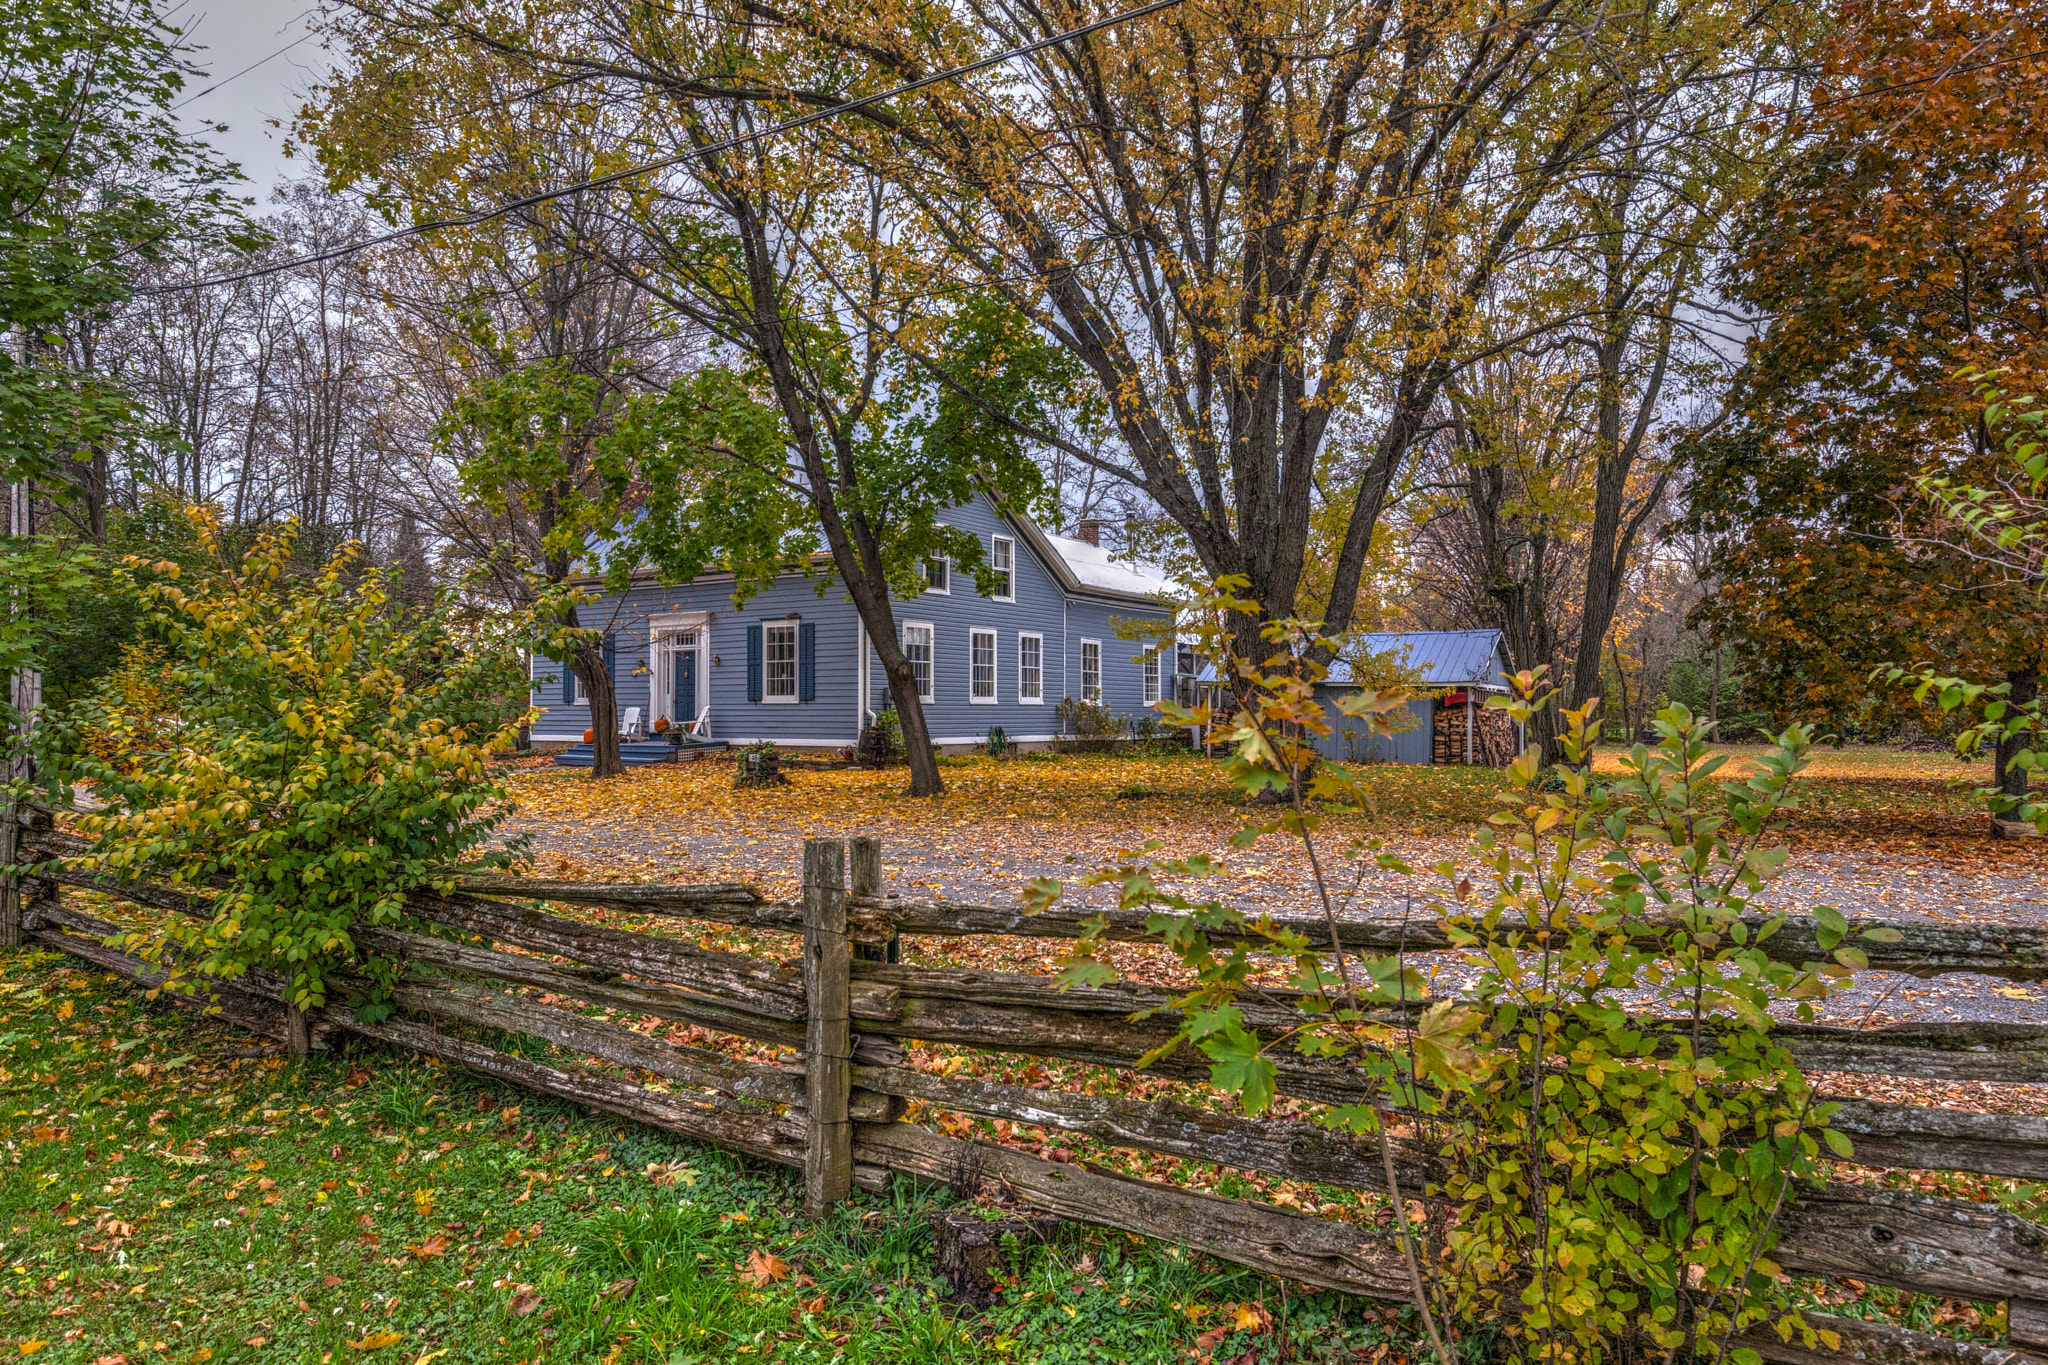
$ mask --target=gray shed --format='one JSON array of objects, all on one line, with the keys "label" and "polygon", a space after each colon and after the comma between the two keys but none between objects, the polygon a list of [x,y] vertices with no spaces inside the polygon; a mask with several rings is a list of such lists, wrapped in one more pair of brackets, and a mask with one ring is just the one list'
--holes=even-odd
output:
[{"label": "gray shed", "polygon": [[[1400,651],[1407,664],[1422,671],[1424,687],[1449,690],[1445,697],[1415,701],[1407,708],[1418,724],[1389,738],[1375,737],[1367,724],[1342,715],[1331,703],[1325,705],[1337,729],[1317,747],[1328,757],[1344,761],[1431,764],[1435,762],[1484,762],[1477,739],[1478,713],[1487,695],[1506,691],[1509,662],[1500,630],[1485,630],[1366,633],[1358,637],[1374,652]],[[1355,686],[1346,662],[1339,659],[1317,691],[1330,697]],[[1461,740],[1469,728],[1472,740],[1470,758]]]}]

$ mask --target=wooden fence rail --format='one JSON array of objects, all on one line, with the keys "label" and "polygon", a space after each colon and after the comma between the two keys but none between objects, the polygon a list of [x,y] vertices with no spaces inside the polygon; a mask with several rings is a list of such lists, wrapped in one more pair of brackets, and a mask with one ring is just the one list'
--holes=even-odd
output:
[{"label": "wooden fence rail", "polygon": [[[1111,1145],[1294,1180],[1385,1191],[1378,1146],[1302,1122],[1246,1118],[1170,1100],[1141,1101],[943,1076],[909,1067],[899,1040],[917,1039],[1129,1069],[1177,1030],[1170,989],[1129,980],[1060,993],[1044,976],[915,966],[888,960],[896,934],[1073,936],[1079,917],[882,896],[879,841],[806,840],[801,900],[781,905],[740,884],[686,887],[465,878],[461,894],[409,896],[409,910],[451,937],[364,927],[354,933],[361,949],[403,961],[394,1018],[369,1024],[336,1005],[305,1015],[283,1004],[283,981],[261,972],[171,998],[296,1049],[324,1047],[337,1031],[373,1037],[528,1088],[800,1169],[810,1214],[900,1172],[965,1188],[992,1182],[1024,1205],[1157,1238],[1322,1288],[1405,1301],[1411,1292],[1398,1247],[1373,1229],[948,1137],[902,1120],[908,1103],[1084,1135]],[[1790,1270],[2009,1306],[2009,1345],[1986,1348],[1839,1318],[1842,1352],[1806,1353],[1759,1332],[1747,1341],[1772,1360],[2047,1362],[2048,1284],[2048,1231],[1992,1205],[1838,1182],[1787,1200],[1776,1259]],[[2036,1083],[2048,1078],[2048,1028],[1962,1023],[1863,1030],[1788,1025],[1779,1032],[1805,1069]],[[1858,1163],[2048,1180],[2048,1119],[1849,1100],[1835,1123],[1855,1139]],[[20,933],[144,986],[162,985],[169,973],[121,948],[119,927],[61,902],[58,887],[81,884],[148,907],[205,915],[205,900],[153,882],[117,882],[63,865],[87,847],[43,818],[20,830]],[[1893,970],[1978,971],[2025,980],[2048,974],[2048,934],[1899,925],[1904,942],[1871,947]],[[540,902],[598,906],[802,934],[799,967],[548,914]],[[789,1049],[796,1063],[774,1066],[680,1045],[537,998],[530,991],[604,1010],[679,1021]],[[1312,1102],[1354,1103],[1371,1093],[1361,1072],[1341,1060],[1280,1057],[1279,1089]],[[501,1029],[622,1068],[646,1082],[510,1055],[467,1035]],[[1447,947],[1435,925],[1347,924],[1348,947],[1426,951]],[[1396,1179],[1411,1198],[1433,1175],[1431,1154],[1397,1143]],[[1149,1066],[1151,1075],[1205,1081],[1209,1061],[1185,1045]],[[1254,1023],[1280,1026],[1302,1017],[1289,993],[1271,990],[1245,1008]],[[1780,937],[1794,955],[1812,927],[1796,924]]]}]

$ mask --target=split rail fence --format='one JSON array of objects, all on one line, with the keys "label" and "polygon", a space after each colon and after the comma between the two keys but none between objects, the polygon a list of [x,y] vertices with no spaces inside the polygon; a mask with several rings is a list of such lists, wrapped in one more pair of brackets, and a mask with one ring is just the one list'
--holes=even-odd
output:
[{"label": "split rail fence", "polygon": [[[357,944],[406,963],[392,1018],[368,1023],[338,1005],[304,1014],[281,1003],[282,980],[260,972],[177,1000],[302,1053],[343,1032],[375,1038],[533,1090],[802,1170],[805,1206],[814,1215],[858,1188],[881,1191],[895,1171],[960,1188],[996,1188],[1018,1204],[1172,1243],[1318,1287],[1402,1302],[1412,1295],[1397,1241],[1374,1229],[949,1137],[902,1119],[908,1103],[1084,1135],[1114,1146],[1294,1180],[1387,1191],[1378,1145],[1299,1121],[1246,1118],[1169,1100],[1142,1101],[941,1076],[909,1067],[899,1040],[920,1040],[1129,1070],[1177,1029],[1168,989],[1133,981],[1061,992],[1044,976],[906,965],[888,960],[897,935],[1075,938],[1087,913],[884,896],[879,840],[806,840],[801,900],[778,904],[749,886],[580,883],[475,875],[454,895],[413,894],[408,908],[455,937],[359,928]],[[1775,1258],[1791,1272],[2009,1306],[2006,1344],[1973,1344],[1846,1318],[1807,1316],[1841,1332],[1841,1351],[1806,1352],[1760,1330],[1744,1341],[1772,1361],[1944,1361],[1964,1365],[2048,1365],[2048,1230],[1994,1205],[1838,1181],[1786,1201]],[[1864,1029],[1786,1024],[1778,1033],[1805,1070],[1951,1080],[2048,1084],[2048,1027],[1992,1023],[1927,1023]],[[17,863],[45,865],[0,898],[0,942],[51,946],[144,987],[164,981],[164,970],[107,944],[119,927],[63,903],[59,884],[86,886],[146,907],[203,915],[204,902],[159,884],[109,881],[55,863],[88,847],[30,810],[19,827]],[[1833,1122],[1853,1137],[1859,1165],[2048,1180],[2048,1119],[1850,1100]],[[1869,945],[1872,968],[1924,975],[1969,971],[2020,981],[2048,980],[2048,932],[2023,927],[1899,924],[1900,942]],[[544,912],[544,901],[802,934],[801,970],[656,934],[628,932]],[[542,1002],[519,986],[611,1011],[683,1022],[796,1051],[801,1065],[769,1065],[654,1039],[627,1026]],[[1279,1091],[1313,1102],[1357,1103],[1370,1092],[1360,1072],[1341,1060],[1279,1057]],[[666,1083],[665,1087],[528,1059],[461,1035],[465,1026],[519,1033]],[[1359,919],[1340,928],[1349,949],[1422,952],[1450,946],[1431,925]],[[1795,921],[1767,942],[1795,962],[1822,958],[1811,922]],[[1205,1081],[1209,1062],[1186,1045],[1148,1068],[1156,1076]],[[1424,1152],[1397,1144],[1396,1177],[1405,1196],[1421,1191],[1431,1170]],[[1245,1007],[1253,1023],[1282,1026],[1300,1017],[1280,991]],[[1111,939],[1142,939],[1143,916],[1111,913]],[[1323,936],[1320,919],[1296,927]]]}]

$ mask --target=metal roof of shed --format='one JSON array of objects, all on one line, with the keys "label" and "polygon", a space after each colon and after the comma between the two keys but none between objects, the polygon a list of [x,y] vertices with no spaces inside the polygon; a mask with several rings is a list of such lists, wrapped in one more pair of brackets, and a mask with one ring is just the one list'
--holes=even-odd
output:
[{"label": "metal roof of shed", "polygon": [[[1498,683],[1505,666],[1502,631],[1495,629],[1453,631],[1375,632],[1353,636],[1375,654],[1403,650],[1403,662],[1422,671],[1424,684],[1435,687]],[[1353,682],[1349,662],[1341,659],[1332,662],[1327,683],[1345,686]]]}]

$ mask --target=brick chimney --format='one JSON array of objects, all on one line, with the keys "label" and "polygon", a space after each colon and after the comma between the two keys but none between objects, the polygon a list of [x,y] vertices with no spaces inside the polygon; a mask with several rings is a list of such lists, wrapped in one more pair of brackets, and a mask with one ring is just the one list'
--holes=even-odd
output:
[{"label": "brick chimney", "polygon": [[1079,521],[1076,533],[1076,538],[1091,545],[1099,547],[1102,522],[1095,519],[1084,519]]}]

